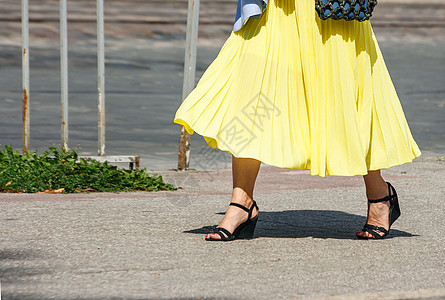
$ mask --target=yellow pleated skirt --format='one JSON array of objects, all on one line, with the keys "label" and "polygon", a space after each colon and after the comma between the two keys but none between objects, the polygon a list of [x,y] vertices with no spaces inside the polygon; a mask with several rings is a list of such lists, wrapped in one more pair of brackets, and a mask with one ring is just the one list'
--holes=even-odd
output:
[{"label": "yellow pleated skirt", "polygon": [[397,94],[371,26],[370,21],[320,20],[314,8],[314,0],[270,0],[261,18],[250,18],[240,31],[231,33],[215,59],[206,70],[193,91],[189,94],[176,111],[174,123],[183,124],[190,135],[196,132],[202,136],[210,147],[220,149],[239,157],[256,159],[266,164],[284,168],[310,170],[311,175],[340,175],[344,176],[365,175],[370,170],[383,169],[410,162],[421,153],[411,134]]}]

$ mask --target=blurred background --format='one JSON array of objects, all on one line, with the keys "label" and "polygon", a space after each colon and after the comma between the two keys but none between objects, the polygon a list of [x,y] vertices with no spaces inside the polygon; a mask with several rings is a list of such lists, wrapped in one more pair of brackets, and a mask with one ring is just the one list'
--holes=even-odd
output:
[{"label": "blurred background", "polygon": [[[177,167],[179,125],[173,123],[174,114],[181,103],[187,7],[187,0],[127,1],[105,0],[106,118],[106,155],[141,155],[141,166],[151,170],[165,170]],[[371,22],[415,139],[425,155],[445,155],[445,2],[441,0],[379,0]],[[60,70],[59,45],[59,2],[54,0],[34,0],[29,3],[30,30],[30,94],[31,150],[43,151],[51,146],[60,145]],[[97,81],[95,0],[68,1],[69,85],[69,147],[79,147],[79,154],[97,155]],[[0,145],[9,144],[19,151],[22,147],[21,38],[20,0],[0,0]],[[236,9],[236,0],[201,0],[196,82],[215,57],[232,30]],[[207,146],[201,135],[193,134],[191,138],[191,151],[190,168],[211,169],[230,165],[230,157],[227,153]]]}]

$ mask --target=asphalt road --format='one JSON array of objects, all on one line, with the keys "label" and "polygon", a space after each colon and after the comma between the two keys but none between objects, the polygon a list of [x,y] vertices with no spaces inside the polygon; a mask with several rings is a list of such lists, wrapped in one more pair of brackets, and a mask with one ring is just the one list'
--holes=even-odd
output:
[{"label": "asphalt road", "polygon": [[[142,166],[152,170],[164,170],[177,167],[179,126],[171,122],[175,112],[181,101],[185,34],[186,1],[125,1],[110,1],[106,7],[106,113],[107,155],[139,154],[142,158]],[[445,153],[445,48],[445,34],[440,23],[445,21],[445,5],[434,1],[424,6],[414,4],[396,5],[394,0],[386,0],[375,10],[373,23],[375,32],[413,133],[423,153],[437,155]],[[51,146],[60,144],[60,92],[57,8],[52,1],[31,2],[30,17],[32,22],[30,29],[31,85],[30,89],[31,125],[31,149],[42,151]],[[74,20],[69,23],[69,112],[70,146],[80,149],[81,154],[95,155],[97,151],[97,88],[95,42],[94,5],[87,1],[69,2],[69,17]],[[22,143],[21,98],[21,74],[20,27],[20,4],[14,1],[2,1],[0,39],[0,144],[9,144],[20,150]],[[236,1],[203,1],[201,5],[201,15],[196,82],[215,57],[230,32]],[[190,167],[199,169],[218,168],[231,158],[215,149],[212,154],[216,161],[209,164],[204,154],[208,147],[201,136],[193,134]]]}]

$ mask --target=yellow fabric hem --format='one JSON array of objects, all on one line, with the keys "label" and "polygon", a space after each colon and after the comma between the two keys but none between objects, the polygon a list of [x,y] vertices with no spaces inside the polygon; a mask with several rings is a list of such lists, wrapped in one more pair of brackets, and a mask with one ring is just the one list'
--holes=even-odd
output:
[{"label": "yellow fabric hem", "polygon": [[212,148],[221,150],[226,152],[238,158],[250,158],[258,160],[265,164],[282,168],[297,170],[306,170],[310,171],[310,175],[323,177],[330,176],[360,176],[367,175],[369,171],[389,169],[389,168],[411,162],[422,154],[420,150],[418,150],[413,153],[411,158],[393,163],[382,165],[373,166],[368,170],[364,170],[363,172],[355,173],[348,173],[330,172],[328,169],[326,173],[313,172],[315,171],[311,170],[310,159],[304,168],[297,168],[291,167],[284,165],[280,165],[258,156],[253,155],[233,154],[227,147],[219,146],[216,137],[207,136],[202,133],[191,128],[187,122],[179,118],[175,118],[173,123],[179,124],[184,126],[187,132],[191,135],[195,132],[203,137],[208,145]]}]

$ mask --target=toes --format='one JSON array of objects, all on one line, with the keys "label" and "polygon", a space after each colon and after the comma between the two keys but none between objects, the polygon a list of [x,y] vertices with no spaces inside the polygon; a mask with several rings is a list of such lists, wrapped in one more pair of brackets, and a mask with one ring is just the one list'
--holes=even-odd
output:
[{"label": "toes", "polygon": [[365,237],[365,232],[363,231],[357,231],[356,234],[356,236],[363,237]]},{"label": "toes", "polygon": [[[361,230],[363,231],[357,231],[356,234],[357,237],[376,238],[370,233],[371,232],[365,231]],[[373,231],[376,233],[381,236],[385,235],[384,234],[383,232],[377,231]]]},{"label": "toes", "polygon": [[370,232],[364,231],[357,231],[356,234],[356,236],[360,237],[373,238],[372,234],[368,233]]},{"label": "toes", "polygon": [[208,233],[206,236],[207,239],[221,239],[221,238],[218,234],[212,233]]}]

